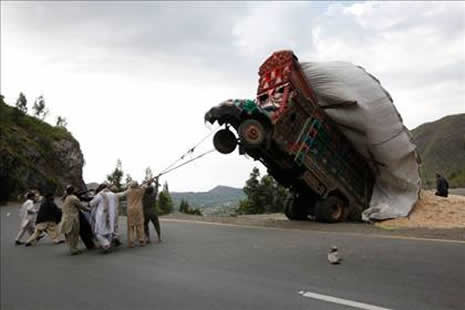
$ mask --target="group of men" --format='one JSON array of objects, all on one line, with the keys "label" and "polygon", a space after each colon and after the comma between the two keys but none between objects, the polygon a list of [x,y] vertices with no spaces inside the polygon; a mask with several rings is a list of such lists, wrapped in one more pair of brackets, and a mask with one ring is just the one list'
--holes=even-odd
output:
[{"label": "group of men", "polygon": [[[60,234],[64,234],[66,242],[72,255],[83,253],[79,246],[79,238],[89,250],[96,247],[102,248],[104,253],[110,252],[111,248],[121,245],[118,230],[119,208],[119,201],[125,197],[127,202],[128,246],[133,248],[137,239],[140,247],[150,242],[149,225],[151,221],[156,231],[159,243],[161,240],[160,226],[155,206],[159,185],[158,178],[153,178],[140,186],[134,181],[129,184],[127,191],[117,192],[115,188],[105,184],[99,185],[93,197],[87,199],[76,193],[73,186],[67,185],[61,211],[55,203],[53,193],[47,193],[40,204],[40,209],[36,208],[37,196],[33,193],[27,194],[27,199],[21,209],[22,220],[20,230],[16,238],[16,245],[23,244],[21,240],[26,232],[31,235],[24,245],[29,246],[36,243],[47,234],[57,245],[65,241],[59,239]],[[150,185],[155,181],[155,186]]]}]

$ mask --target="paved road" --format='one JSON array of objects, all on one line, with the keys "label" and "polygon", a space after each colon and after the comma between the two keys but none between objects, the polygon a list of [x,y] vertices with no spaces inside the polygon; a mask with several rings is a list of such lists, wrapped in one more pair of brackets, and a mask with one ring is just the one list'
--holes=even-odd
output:
[{"label": "paved road", "polygon": [[[166,242],[141,248],[129,249],[123,247],[108,255],[94,251],[71,257],[64,245],[53,246],[48,239],[32,248],[14,247],[13,241],[18,225],[17,212],[10,207],[0,209],[1,229],[1,310],[21,309],[197,309],[356,309],[333,302],[358,301],[361,309],[382,309],[374,306],[390,309],[465,309],[465,243],[370,237],[333,233],[225,226],[195,223],[161,222]],[[329,265],[326,259],[327,249],[334,244],[338,245],[345,261],[339,266]],[[315,293],[342,299],[328,301],[313,299]],[[307,297],[301,296],[300,291],[306,292]]]},{"label": "paved road", "polygon": [[454,188],[449,190],[450,194],[460,195],[465,196],[465,188]]}]

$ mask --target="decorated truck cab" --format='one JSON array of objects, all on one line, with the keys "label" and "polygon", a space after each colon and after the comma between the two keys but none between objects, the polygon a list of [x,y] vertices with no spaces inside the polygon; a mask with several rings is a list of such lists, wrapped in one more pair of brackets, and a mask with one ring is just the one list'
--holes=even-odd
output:
[{"label": "decorated truck cab", "polygon": [[212,123],[216,122],[226,127],[217,132],[213,139],[214,146],[220,152],[226,154],[232,153],[239,145],[239,154],[245,154],[261,162],[268,168],[268,172],[282,185],[288,188],[290,193],[285,205],[285,213],[288,218],[294,220],[305,220],[310,215],[319,221],[330,222],[339,222],[349,220],[359,220],[363,210],[368,208],[374,183],[374,177],[366,160],[360,155],[318,104],[317,97],[305,76],[296,57],[292,51],[280,51],[272,54],[259,69],[259,82],[256,100],[228,100],[210,109],[205,116],[205,121]]}]

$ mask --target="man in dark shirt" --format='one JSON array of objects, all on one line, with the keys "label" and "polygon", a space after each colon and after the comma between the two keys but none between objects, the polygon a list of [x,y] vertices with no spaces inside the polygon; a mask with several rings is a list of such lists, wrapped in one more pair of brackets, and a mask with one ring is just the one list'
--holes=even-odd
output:
[{"label": "man in dark shirt", "polygon": [[47,193],[40,206],[37,217],[36,222],[35,230],[33,234],[27,241],[25,245],[30,246],[40,240],[40,236],[41,237],[45,231],[55,244],[63,243],[65,241],[58,239],[57,225],[61,218],[61,210],[57,206],[54,201],[54,193]]},{"label": "man in dark shirt", "polygon": [[[95,248],[94,236],[92,230],[91,221],[92,217],[90,209],[88,208],[79,208],[79,235],[86,248],[89,250],[91,250]],[[86,203],[90,202],[93,198],[90,194],[89,196],[90,190],[85,190],[87,191],[82,191],[76,194],[80,201]]]},{"label": "man in dark shirt", "polygon": [[435,194],[435,195],[443,197],[448,197],[448,191],[449,185],[446,179],[443,177],[438,173],[436,173],[436,178],[437,190]]},{"label": "man in dark shirt", "polygon": [[157,233],[158,238],[158,242],[161,242],[161,237],[160,226],[158,216],[156,210],[156,200],[158,192],[159,182],[157,177],[155,180],[155,188],[152,186],[147,187],[144,194],[143,199],[144,226],[144,230],[146,238],[146,242],[150,244],[149,225],[149,221],[153,224]]}]

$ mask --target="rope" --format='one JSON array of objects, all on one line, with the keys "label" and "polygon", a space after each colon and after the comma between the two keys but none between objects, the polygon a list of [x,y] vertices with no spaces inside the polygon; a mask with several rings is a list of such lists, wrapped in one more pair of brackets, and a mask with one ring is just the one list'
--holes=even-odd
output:
[{"label": "rope", "polygon": [[216,151],[215,149],[211,149],[211,150],[205,152],[181,164],[170,169],[165,169],[165,171],[161,172],[157,177],[161,176],[162,175],[166,174],[175,170],[181,167],[198,159],[206,155],[215,151]]},{"label": "rope", "polygon": [[195,149],[196,148],[202,143],[215,132],[216,132],[216,130],[212,130],[210,133],[200,140],[197,144],[192,147],[175,161],[163,170],[162,171],[159,175],[165,174],[168,172],[166,171],[171,171],[170,168],[171,168],[180,161],[184,159],[186,155],[193,153]]}]

